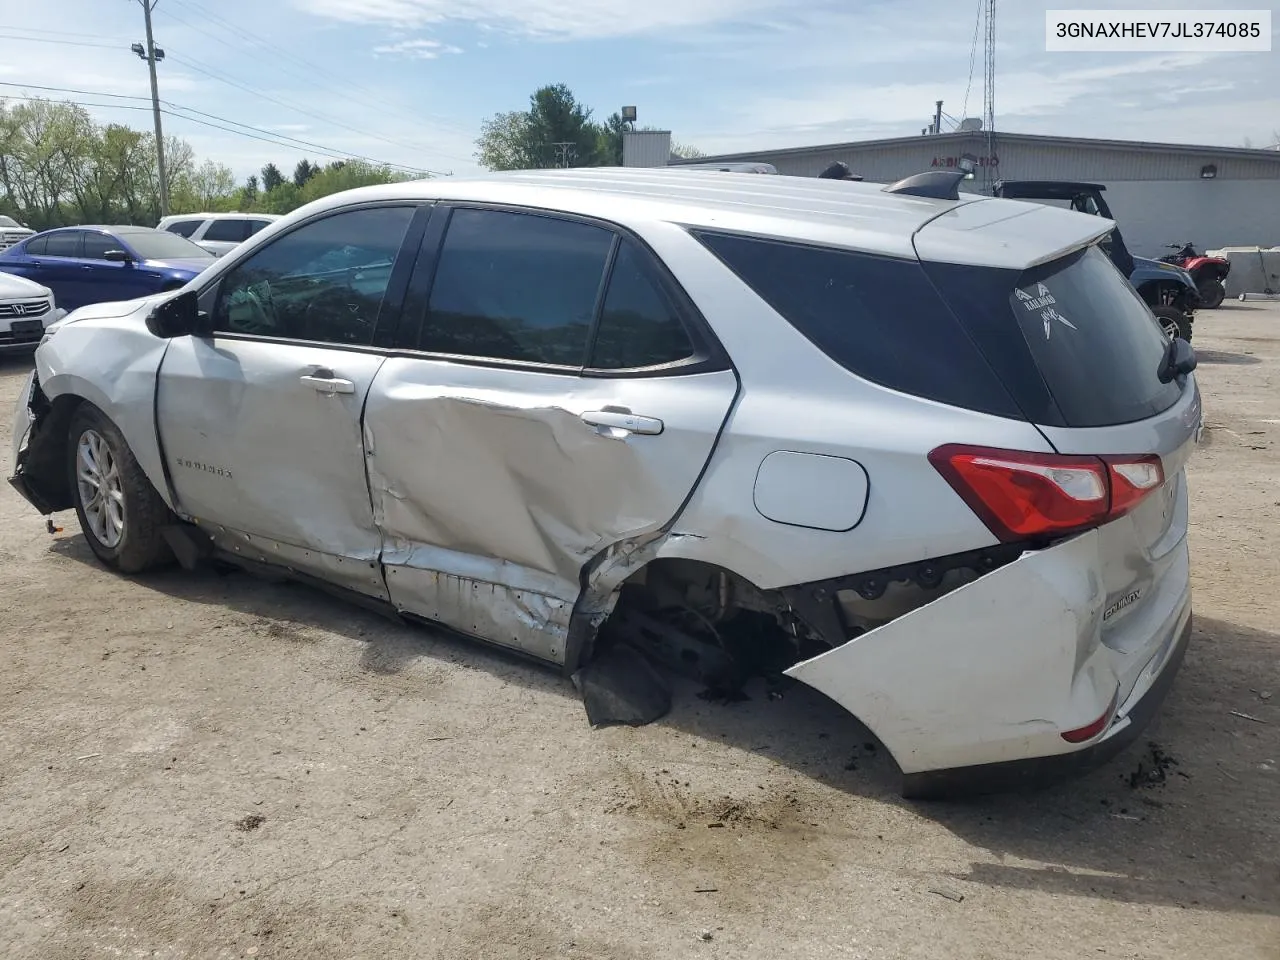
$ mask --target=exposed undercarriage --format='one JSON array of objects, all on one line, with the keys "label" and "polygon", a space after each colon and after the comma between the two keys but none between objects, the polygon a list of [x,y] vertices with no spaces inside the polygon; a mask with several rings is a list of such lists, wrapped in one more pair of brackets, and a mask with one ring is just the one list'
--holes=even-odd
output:
[{"label": "exposed undercarriage", "polygon": [[602,626],[589,661],[575,676],[593,724],[650,722],[669,709],[669,695],[658,673],[645,668],[635,654],[705,685],[709,699],[740,699],[745,683],[760,676],[772,690],[786,685],[785,670],[896,619],[1018,558],[1027,545],[1009,544],[966,553],[780,589],[762,590],[726,570],[695,561],[670,559],[652,561],[623,584],[614,611]]}]

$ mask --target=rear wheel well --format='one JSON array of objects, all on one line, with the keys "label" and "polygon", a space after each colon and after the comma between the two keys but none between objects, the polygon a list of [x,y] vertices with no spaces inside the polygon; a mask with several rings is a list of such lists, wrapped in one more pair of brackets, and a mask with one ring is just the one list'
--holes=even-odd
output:
[{"label": "rear wheel well", "polygon": [[631,574],[619,587],[615,604],[585,652],[584,662],[605,646],[620,642],[637,648],[672,667],[723,689],[734,689],[752,675],[777,678],[786,669],[880,626],[1016,559],[1030,544],[1002,544],[973,551],[792,586],[764,589],[730,570],[698,560],[655,558]]}]

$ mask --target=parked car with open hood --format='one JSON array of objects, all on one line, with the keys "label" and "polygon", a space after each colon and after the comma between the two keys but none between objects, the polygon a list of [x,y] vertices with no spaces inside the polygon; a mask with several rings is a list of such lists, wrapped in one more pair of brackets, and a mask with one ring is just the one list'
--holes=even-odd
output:
[{"label": "parked car with open hood", "polygon": [[37,234],[0,254],[0,271],[35,280],[53,291],[61,305],[69,310],[88,304],[135,299],[157,292],[179,289],[215,261],[213,255],[181,237],[151,228],[136,226],[85,226],[56,229]]},{"label": "parked car with open hood", "polygon": [[129,575],[176,559],[190,567],[209,557],[323,583],[404,616],[432,621],[563,669],[586,691],[605,683],[657,684],[646,671],[602,669],[627,654],[677,663],[709,680],[759,669],[809,683],[858,716],[894,755],[914,796],[1015,783],[1100,762],[1138,734],[1172,682],[1191,632],[1185,467],[1202,422],[1191,347],[1165,338],[1149,310],[1097,246],[1110,222],[1035,204],[957,194],[949,173],[889,186],[775,176],[722,178],[670,170],[564,170],[382,185],[319,199],[221,259],[180,294],[79,309],[42,346],[16,412],[14,486],[43,514],[75,508],[88,545],[103,563]]}]

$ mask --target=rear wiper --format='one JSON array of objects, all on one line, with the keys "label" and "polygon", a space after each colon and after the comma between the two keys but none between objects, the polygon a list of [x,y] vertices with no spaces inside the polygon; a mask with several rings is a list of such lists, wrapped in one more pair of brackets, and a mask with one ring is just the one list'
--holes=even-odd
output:
[{"label": "rear wiper", "polygon": [[1164,352],[1158,373],[1159,381],[1167,384],[1177,377],[1184,376],[1196,369],[1198,363],[1194,348],[1187,341],[1176,338],[1169,341]]}]

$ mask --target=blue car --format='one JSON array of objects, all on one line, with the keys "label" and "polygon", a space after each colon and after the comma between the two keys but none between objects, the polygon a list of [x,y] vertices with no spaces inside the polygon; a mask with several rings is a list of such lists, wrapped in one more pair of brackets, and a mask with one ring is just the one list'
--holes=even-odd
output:
[{"label": "blue car", "polygon": [[43,231],[0,253],[0,271],[28,278],[52,290],[58,304],[68,310],[92,303],[129,300],[181,287],[216,261],[212,254],[180,236],[143,226],[85,226]]}]

